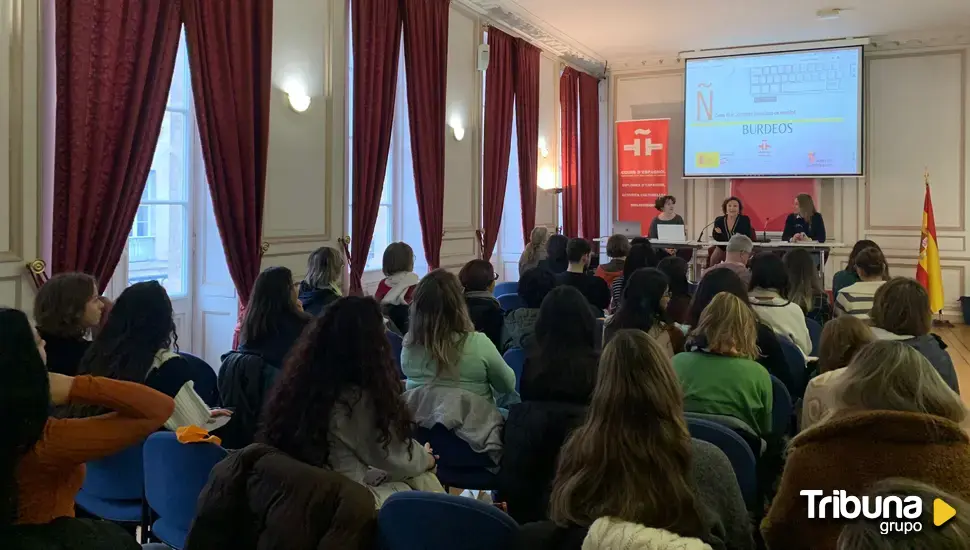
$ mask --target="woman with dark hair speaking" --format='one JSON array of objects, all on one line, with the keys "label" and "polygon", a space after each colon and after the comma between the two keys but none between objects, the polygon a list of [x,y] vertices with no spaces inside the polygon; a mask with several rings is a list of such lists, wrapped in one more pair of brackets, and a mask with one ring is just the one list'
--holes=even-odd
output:
[{"label": "woman with dark hair speaking", "polygon": [[[739,197],[731,196],[724,200],[721,207],[723,215],[715,218],[711,235],[714,241],[727,243],[733,235],[738,234],[749,236],[753,241],[755,237],[749,216],[743,215],[743,205]],[[714,248],[708,263],[709,267],[724,261],[726,250],[725,246],[719,246]]]},{"label": "woman with dark hair speaking", "polygon": [[[433,472],[436,462],[429,445],[423,446],[411,438],[413,419],[400,395],[400,378],[385,331],[383,317],[378,304],[372,298],[346,297],[331,304],[325,315],[314,320],[294,348],[262,414],[262,426],[256,441],[270,445],[307,464],[332,470],[366,486],[373,493],[377,509],[392,493],[411,489],[444,492]],[[379,484],[365,484],[365,475],[371,467],[386,474]]]},{"label": "woman with dark hair speaking", "polygon": [[[84,463],[109,456],[138,442],[159,428],[175,409],[172,399],[142,385],[86,376],[70,377],[48,372],[45,366],[44,342],[31,327],[25,314],[18,310],[0,308],[0,367],[4,380],[0,387],[0,412],[5,420],[5,428],[0,443],[0,534],[14,524],[47,524],[58,518],[74,518],[74,499],[84,480]],[[57,419],[49,417],[50,406],[83,403],[104,408],[107,414],[81,419]],[[66,525],[63,521],[49,526],[55,531]],[[78,541],[62,540],[62,545]]]}]

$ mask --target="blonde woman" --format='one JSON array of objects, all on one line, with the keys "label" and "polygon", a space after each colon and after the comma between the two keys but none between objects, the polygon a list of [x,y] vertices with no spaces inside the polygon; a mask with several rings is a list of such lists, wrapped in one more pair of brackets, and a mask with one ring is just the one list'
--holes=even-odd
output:
[{"label": "blonde woman", "polygon": [[819,374],[809,382],[804,395],[801,419],[801,429],[805,430],[821,422],[829,413],[837,408],[835,393],[838,383],[842,380],[847,366],[860,349],[875,340],[870,329],[863,321],[851,316],[844,316],[826,323],[822,333],[819,349]]},{"label": "blonde woman", "polygon": [[781,241],[790,242],[807,242],[812,241],[820,243],[824,243],[826,239],[826,233],[823,219],[820,213],[816,211],[813,199],[809,194],[803,193],[796,196],[794,203],[794,212],[787,217]]},{"label": "blonde woman", "polygon": [[875,482],[892,477],[903,477],[942,487],[965,499],[970,497],[970,440],[959,424],[966,419],[967,412],[958,395],[951,390],[924,357],[912,348],[899,342],[877,341],[864,346],[847,368],[844,380],[836,391],[841,408],[823,423],[797,436],[792,442],[778,492],[762,525],[763,534],[769,548],[783,548],[787,550],[836,548],[841,528],[849,522],[843,519],[814,520],[808,518],[809,500],[801,491],[816,490],[827,496],[839,489],[857,497]]},{"label": "blonde woman", "polygon": [[425,276],[416,287],[411,306],[410,328],[405,338],[401,361],[403,372],[407,378],[407,390],[427,385],[437,385],[464,389],[494,402],[493,391],[499,394],[514,393],[516,380],[514,371],[506,364],[496,347],[485,334],[476,332],[469,315],[461,283],[455,275],[440,268]]},{"label": "blonde woman", "polygon": [[621,330],[605,348],[598,368],[595,389],[584,422],[568,437],[559,454],[559,463],[550,498],[550,523],[531,524],[520,532],[515,548],[543,549],[597,548],[716,548],[749,549],[754,547],[740,489],[725,455],[711,444],[690,438],[683,414],[683,395],[665,352],[642,330]]},{"label": "blonde woman", "polygon": [[756,433],[763,436],[771,433],[772,385],[769,373],[756,360],[759,354],[757,343],[757,323],[755,315],[746,303],[732,293],[718,293],[701,314],[698,324],[688,337],[687,352],[673,356],[673,365],[684,393],[685,411],[732,416],[746,423]]},{"label": "blonde woman", "polygon": [[329,304],[335,301],[343,295],[342,284],[342,279],[346,264],[342,254],[338,250],[328,247],[320,247],[309,255],[307,265],[307,273],[299,288],[299,300],[303,307],[304,311],[314,316],[319,316]]},{"label": "blonde woman", "polygon": [[549,232],[547,228],[543,226],[535,226],[531,232],[529,242],[526,246],[519,260],[519,273],[521,274],[530,269],[537,267],[540,261],[546,258],[546,246],[549,236]]}]

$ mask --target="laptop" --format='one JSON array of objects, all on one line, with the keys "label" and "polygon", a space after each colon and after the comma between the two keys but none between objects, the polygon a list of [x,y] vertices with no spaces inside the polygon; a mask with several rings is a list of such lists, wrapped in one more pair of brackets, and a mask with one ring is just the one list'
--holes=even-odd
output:
[{"label": "laptop", "polygon": [[637,222],[615,221],[612,234],[623,235],[631,239],[642,236],[641,229],[641,224]]},{"label": "laptop", "polygon": [[681,224],[657,224],[658,236],[658,240],[670,242],[686,242],[685,226]]}]

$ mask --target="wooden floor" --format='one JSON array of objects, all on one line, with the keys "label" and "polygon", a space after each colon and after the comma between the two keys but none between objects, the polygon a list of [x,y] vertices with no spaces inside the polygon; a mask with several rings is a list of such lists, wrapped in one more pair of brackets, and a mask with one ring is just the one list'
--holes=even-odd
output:
[{"label": "wooden floor", "polygon": [[965,404],[970,405],[970,325],[955,325],[951,327],[934,327],[933,332],[941,336],[948,346],[947,350],[953,361],[959,380],[962,396]]}]

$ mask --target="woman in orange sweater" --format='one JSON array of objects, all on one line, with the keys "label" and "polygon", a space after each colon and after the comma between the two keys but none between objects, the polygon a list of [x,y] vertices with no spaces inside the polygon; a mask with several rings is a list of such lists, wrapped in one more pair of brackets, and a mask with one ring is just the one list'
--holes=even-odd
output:
[{"label": "woman in orange sweater", "polygon": [[[88,376],[70,377],[46,372],[44,342],[31,326],[24,312],[12,309],[0,309],[0,372],[5,380],[0,385],[0,414],[8,426],[0,442],[0,529],[11,524],[44,524],[57,518],[74,516],[74,499],[84,480],[84,463],[111,455],[142,440],[161,427],[175,409],[172,399],[144,385]],[[81,419],[57,419],[48,417],[51,406],[69,403],[96,405],[115,411],[103,415]]]}]

